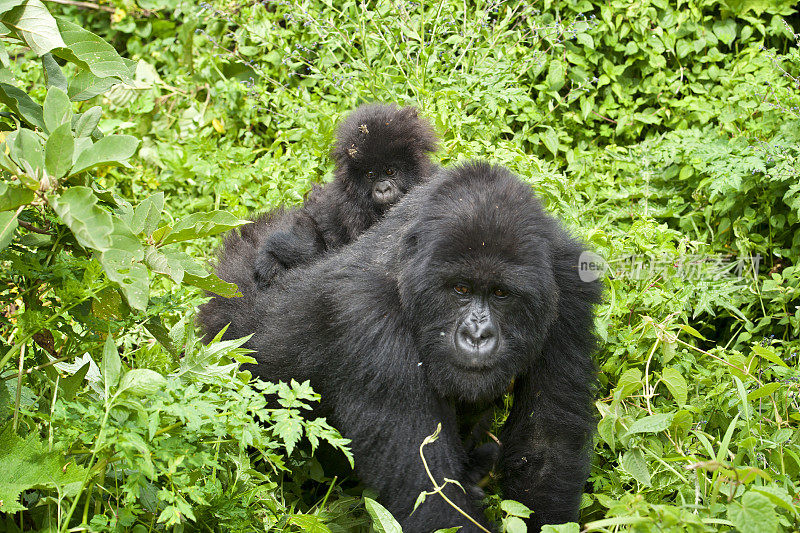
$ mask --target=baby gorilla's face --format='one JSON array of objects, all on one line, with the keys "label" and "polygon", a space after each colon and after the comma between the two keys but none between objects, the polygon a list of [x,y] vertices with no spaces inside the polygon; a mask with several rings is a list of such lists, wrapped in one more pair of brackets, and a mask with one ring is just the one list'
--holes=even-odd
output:
[{"label": "baby gorilla's face", "polygon": [[371,186],[371,196],[373,201],[376,205],[388,207],[396,203],[407,191],[408,187],[403,170],[401,165],[395,162],[388,162],[387,164],[376,167],[367,171],[366,177]]}]

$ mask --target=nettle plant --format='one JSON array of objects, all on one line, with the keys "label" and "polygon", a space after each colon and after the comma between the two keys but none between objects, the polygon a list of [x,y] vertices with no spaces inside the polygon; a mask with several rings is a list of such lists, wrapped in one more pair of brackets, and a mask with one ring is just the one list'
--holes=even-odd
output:
[{"label": "nettle plant", "polygon": [[[6,107],[0,115],[0,344],[0,464],[7,474],[0,482],[0,522],[7,530],[151,528],[196,523],[235,531],[259,522],[268,528],[296,530],[296,524],[316,525],[332,519],[318,515],[324,505],[301,508],[278,493],[289,488],[274,480],[284,472],[301,470],[294,478],[300,484],[313,468],[307,451],[295,451],[302,436],[307,438],[312,452],[325,440],[349,457],[343,438],[322,419],[306,420],[300,414],[320,398],[305,384],[248,384],[250,375],[239,371],[240,362],[254,362],[239,347],[244,340],[203,345],[195,336],[192,316],[185,316],[168,328],[165,318],[174,310],[175,288],[189,286],[229,296],[236,294],[236,286],[224,282],[181,249],[187,242],[214,236],[247,222],[223,211],[197,212],[176,220],[164,208],[164,193],[153,194],[135,206],[102,185],[103,170],[111,166],[131,167],[140,139],[126,135],[106,135],[98,128],[103,114],[100,95],[115,86],[133,83],[137,64],[121,57],[109,43],[74,23],[54,18],[39,0],[13,0],[0,4],[0,101]],[[15,73],[30,71],[40,61],[45,85],[13,83]],[[250,460],[267,465],[256,471]],[[268,407],[267,395],[277,398]]]}]

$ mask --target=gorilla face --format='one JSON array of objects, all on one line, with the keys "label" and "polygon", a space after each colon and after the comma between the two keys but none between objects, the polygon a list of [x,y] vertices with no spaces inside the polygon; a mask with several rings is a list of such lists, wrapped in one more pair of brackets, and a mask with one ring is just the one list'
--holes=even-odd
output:
[{"label": "gorilla face", "polygon": [[417,179],[411,179],[411,175],[416,175],[412,169],[411,173],[407,170],[405,162],[395,160],[378,164],[367,170],[365,177],[368,184],[371,184],[371,198],[373,203],[378,206],[390,206],[398,201],[408,190],[411,187],[417,183]]},{"label": "gorilla face", "polygon": [[[421,362],[432,385],[445,397],[467,401],[478,401],[496,397],[505,390],[514,376],[525,370],[536,355],[557,312],[559,294],[553,271],[550,228],[543,221],[541,212],[531,210],[532,199],[529,190],[524,197],[510,195],[501,209],[486,205],[479,191],[473,187],[456,197],[456,202],[423,219],[412,232],[410,247],[415,250],[409,264],[416,265],[413,276],[401,279],[401,297],[409,313],[412,330],[420,346]],[[511,225],[506,218],[509,213],[530,214],[530,220],[516,220]]]}]

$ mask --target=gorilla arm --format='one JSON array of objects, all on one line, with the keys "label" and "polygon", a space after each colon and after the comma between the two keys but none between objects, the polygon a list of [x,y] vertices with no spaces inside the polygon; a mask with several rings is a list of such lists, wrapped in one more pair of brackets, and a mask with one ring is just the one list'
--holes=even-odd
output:
[{"label": "gorilla arm", "polygon": [[593,306],[600,301],[600,282],[581,282],[577,274],[579,247],[569,238],[562,243],[566,248],[554,252],[554,274],[559,287],[558,315],[549,330],[542,349],[528,372],[516,379],[514,389],[514,404],[501,436],[504,447],[502,462],[504,497],[519,501],[535,511],[529,521],[530,531],[538,531],[543,524],[555,524],[578,520],[581,495],[588,475],[595,422],[593,408],[596,378],[591,355],[596,345],[593,330]]}]

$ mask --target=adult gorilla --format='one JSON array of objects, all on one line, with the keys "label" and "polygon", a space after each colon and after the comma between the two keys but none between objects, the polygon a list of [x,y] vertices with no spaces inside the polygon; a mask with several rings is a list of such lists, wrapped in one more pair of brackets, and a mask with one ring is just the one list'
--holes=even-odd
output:
[{"label": "adult gorilla", "polygon": [[[256,351],[253,373],[265,380],[309,380],[322,397],[321,412],[352,442],[357,474],[368,485],[378,490],[381,502],[397,517],[406,532],[420,532],[458,525],[467,533],[478,529],[438,496],[431,496],[411,515],[412,506],[421,491],[432,488],[418,453],[420,443],[442,423],[441,437],[424,450],[428,465],[438,482],[448,477],[469,485],[467,454],[458,432],[460,423],[491,407],[513,384],[513,406],[501,434],[502,452],[500,467],[504,497],[518,500],[534,510],[531,528],[578,519],[578,505],[588,471],[591,437],[594,425],[593,306],[599,299],[599,282],[582,282],[577,275],[581,248],[541,206],[529,187],[502,168],[474,162],[441,172],[432,181],[411,191],[385,218],[354,243],[310,265],[290,271],[266,291],[248,291],[243,298],[226,300],[234,319],[226,338],[255,333],[246,346]],[[451,483],[444,493],[479,522],[484,519],[471,498]],[[222,327],[214,318],[219,296],[207,304],[200,318],[207,336]]]}]

